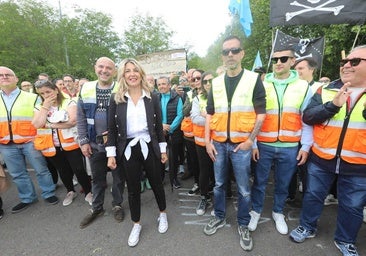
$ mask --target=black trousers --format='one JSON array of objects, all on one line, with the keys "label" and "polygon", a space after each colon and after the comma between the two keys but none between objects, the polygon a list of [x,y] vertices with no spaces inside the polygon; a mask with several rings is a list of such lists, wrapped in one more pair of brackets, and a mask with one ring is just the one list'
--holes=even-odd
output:
[{"label": "black trousers", "polygon": [[142,172],[144,170],[152,188],[154,195],[160,211],[164,211],[166,208],[166,201],[164,188],[162,183],[160,165],[161,162],[159,158],[157,158],[153,151],[152,143],[148,143],[148,147],[149,151],[146,159],[145,160],[141,151],[140,143],[137,143],[135,146],[131,147],[131,155],[128,161],[124,155],[122,160],[127,184],[128,192],[128,198],[132,222],[139,222],[141,214],[141,184],[140,184]]},{"label": "black trousers", "polygon": [[83,156],[80,148],[74,150],[68,151],[63,150],[59,147],[56,147],[56,155],[48,158],[51,163],[57,170],[62,181],[66,188],[68,192],[70,191],[74,191],[73,178],[74,173],[83,189],[86,196],[91,190],[91,183],[89,178],[85,169]]},{"label": "black trousers", "polygon": [[214,184],[215,182],[214,176],[213,163],[206,150],[206,147],[202,146],[196,144],[196,150],[198,158],[199,166],[200,170],[199,177],[199,185],[202,197],[203,196],[204,196],[208,197],[209,187],[210,184]]}]

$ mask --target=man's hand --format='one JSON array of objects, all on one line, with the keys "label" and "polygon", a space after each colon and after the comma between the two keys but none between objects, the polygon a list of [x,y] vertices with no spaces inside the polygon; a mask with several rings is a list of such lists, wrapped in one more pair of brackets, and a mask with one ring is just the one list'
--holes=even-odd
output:
[{"label": "man's hand", "polygon": [[210,142],[211,143],[206,143],[206,150],[208,154],[212,161],[216,161],[216,158],[217,152],[213,144]]},{"label": "man's hand", "polygon": [[92,150],[90,144],[85,144],[81,146],[81,149],[82,153],[84,156],[89,158],[92,154]]},{"label": "man's hand", "polygon": [[298,165],[302,165],[305,164],[308,157],[308,152],[301,150],[299,150],[296,160],[297,158],[298,162],[299,160]]},{"label": "man's hand", "polygon": [[234,150],[234,152],[236,152],[240,150],[250,150],[252,148],[253,142],[252,140],[248,138],[246,141],[239,144],[238,145]]},{"label": "man's hand", "polygon": [[332,102],[333,102],[333,104],[339,107],[341,107],[346,103],[349,96],[351,95],[352,91],[347,88],[351,86],[351,84],[350,82],[346,82],[340,89],[336,95],[335,96]]},{"label": "man's hand", "polygon": [[167,153],[161,153],[161,163],[165,164],[168,160],[168,158]]},{"label": "man's hand", "polygon": [[258,148],[254,148],[256,149],[252,149],[252,160],[256,162],[259,160],[259,152]]}]

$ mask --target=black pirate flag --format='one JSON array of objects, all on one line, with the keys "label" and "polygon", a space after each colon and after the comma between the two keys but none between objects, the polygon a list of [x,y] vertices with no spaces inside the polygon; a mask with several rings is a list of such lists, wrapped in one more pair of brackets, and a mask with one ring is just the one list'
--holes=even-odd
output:
[{"label": "black pirate flag", "polygon": [[366,20],[366,0],[271,0],[270,19],[270,26],[277,26],[307,24],[364,24]]},{"label": "black pirate flag", "polygon": [[297,38],[286,34],[278,30],[276,30],[275,38],[272,49],[272,57],[273,52],[280,51],[284,49],[288,49],[290,48],[294,50],[295,54],[296,60],[299,60],[310,57],[317,61],[318,66],[319,68],[322,64],[324,48],[324,44],[325,42],[324,37],[312,38]]}]

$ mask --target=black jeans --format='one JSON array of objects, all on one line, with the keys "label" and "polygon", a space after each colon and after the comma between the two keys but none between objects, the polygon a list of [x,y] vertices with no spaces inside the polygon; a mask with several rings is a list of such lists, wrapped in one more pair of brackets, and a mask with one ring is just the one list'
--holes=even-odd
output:
[{"label": "black jeans", "polygon": [[62,181],[66,188],[68,192],[74,191],[73,179],[73,175],[75,174],[79,183],[82,187],[86,196],[91,190],[91,184],[84,165],[84,159],[80,148],[69,151],[62,150],[60,147],[56,147],[56,155],[48,158],[50,162],[57,170]]},{"label": "black jeans", "polygon": [[141,180],[142,170],[146,170],[146,176],[148,179],[152,188],[154,195],[160,211],[164,211],[166,208],[166,202],[165,193],[161,178],[160,167],[160,159],[157,158],[153,152],[152,143],[148,143],[148,147],[149,151],[147,158],[145,160],[141,151],[140,143],[137,143],[135,146],[131,147],[131,155],[128,161],[123,154],[123,169],[125,173],[126,177],[128,192],[128,198],[132,222],[139,222],[141,214],[141,187],[140,182]]},{"label": "black jeans", "polygon": [[203,196],[208,196],[209,189],[209,185],[215,183],[214,180],[214,176],[213,163],[206,150],[206,147],[198,145],[196,145],[196,151],[197,153],[200,170],[199,181],[199,185],[202,197]]},{"label": "black jeans", "polygon": [[114,170],[110,170],[107,166],[107,161],[106,152],[97,148],[93,147],[92,148],[93,153],[90,158],[90,163],[92,175],[92,186],[93,200],[92,207],[94,211],[98,211],[103,209],[104,200],[105,194],[105,190],[107,187],[107,181],[106,177],[108,172],[110,171],[112,175],[113,180],[112,189],[112,206],[121,206],[123,199],[123,193],[124,189],[125,179],[120,166],[119,166]]},{"label": "black jeans", "polygon": [[186,155],[187,161],[187,169],[194,177],[194,182],[198,184],[199,182],[200,169],[197,155],[196,148],[194,140],[186,139],[185,138],[185,143],[187,151],[187,157]]}]

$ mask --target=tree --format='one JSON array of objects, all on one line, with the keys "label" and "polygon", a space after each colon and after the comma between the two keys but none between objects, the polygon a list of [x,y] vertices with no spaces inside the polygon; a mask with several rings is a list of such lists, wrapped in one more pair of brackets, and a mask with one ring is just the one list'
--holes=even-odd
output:
[{"label": "tree", "polygon": [[164,20],[160,17],[154,17],[147,14],[143,17],[140,13],[131,17],[131,20],[127,29],[124,33],[122,40],[123,48],[122,56],[127,57],[134,57],[138,55],[147,54],[167,50],[170,48],[171,44],[170,40],[174,33],[174,32],[169,29]]}]

